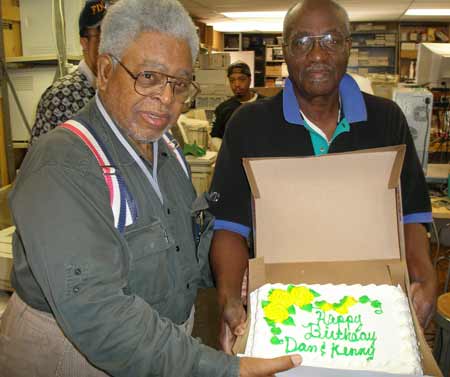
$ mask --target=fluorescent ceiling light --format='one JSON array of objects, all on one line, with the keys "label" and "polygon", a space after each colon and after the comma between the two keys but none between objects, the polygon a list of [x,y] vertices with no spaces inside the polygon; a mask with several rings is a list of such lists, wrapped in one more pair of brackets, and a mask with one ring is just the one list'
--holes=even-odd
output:
[{"label": "fluorescent ceiling light", "polygon": [[256,31],[279,32],[283,30],[283,20],[275,21],[270,21],[265,22],[251,21],[245,21],[235,22],[231,21],[219,22],[208,24],[214,27],[214,31],[225,32],[235,32]]},{"label": "fluorescent ceiling light", "polygon": [[220,13],[223,15],[228,18],[280,18],[284,18],[287,12],[288,11],[260,11],[258,12],[228,12]]},{"label": "fluorescent ceiling light", "polygon": [[450,16],[450,8],[444,9],[417,9],[411,8],[406,11],[405,15],[410,16]]}]

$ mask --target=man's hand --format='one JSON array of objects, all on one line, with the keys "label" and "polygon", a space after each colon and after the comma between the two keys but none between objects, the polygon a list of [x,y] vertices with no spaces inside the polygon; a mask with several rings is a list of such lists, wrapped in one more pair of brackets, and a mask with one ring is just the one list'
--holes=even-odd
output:
[{"label": "man's hand", "polygon": [[418,318],[419,322],[423,329],[427,327],[434,313],[436,299],[437,297],[437,286],[433,281],[419,282],[415,282],[411,284],[411,297],[414,308]]},{"label": "man's hand", "polygon": [[228,354],[232,354],[232,347],[234,344],[237,336],[243,335],[245,330],[246,324],[246,313],[242,304],[242,300],[238,299],[228,301],[225,305],[224,305],[220,323],[220,328],[219,339],[220,345],[223,351]]},{"label": "man's hand", "polygon": [[272,359],[250,358],[246,357],[240,358],[240,377],[272,377],[276,373],[288,370],[301,364],[302,360],[301,355],[292,355],[290,356],[285,356]]},{"label": "man's hand", "polygon": [[216,230],[211,245],[210,261],[215,278],[218,296],[218,301],[221,317],[219,340],[222,350],[229,354],[237,336],[244,334],[246,315],[242,302],[246,302],[247,286],[246,272],[248,265],[248,248],[246,239],[239,234],[224,230]]},{"label": "man's hand", "polygon": [[436,301],[438,288],[436,272],[431,262],[429,247],[429,242],[425,227],[421,224],[404,224],[405,238],[406,258],[411,284],[411,299],[420,324],[425,329],[433,315]]}]

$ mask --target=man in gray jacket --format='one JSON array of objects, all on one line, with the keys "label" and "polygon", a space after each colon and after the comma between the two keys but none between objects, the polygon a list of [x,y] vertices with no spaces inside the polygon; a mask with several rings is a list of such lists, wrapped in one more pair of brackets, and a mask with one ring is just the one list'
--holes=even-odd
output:
[{"label": "man in gray jacket", "polygon": [[79,115],[56,128],[31,149],[23,165],[10,199],[15,224],[13,285],[16,290],[2,319],[0,331],[0,375],[10,377],[27,376],[91,377],[118,376],[129,377],[162,376],[192,377],[233,376],[269,376],[300,363],[300,355],[267,360],[230,356],[202,345],[189,335],[193,318],[193,306],[199,286],[212,286],[208,258],[213,218],[207,213],[207,199],[196,200],[188,169],[180,153],[164,132],[176,121],[183,107],[195,98],[198,88],[192,80],[192,64],[198,52],[198,41],[195,28],[187,13],[176,0],[121,0],[110,8],[103,22],[98,65],[98,93]]}]

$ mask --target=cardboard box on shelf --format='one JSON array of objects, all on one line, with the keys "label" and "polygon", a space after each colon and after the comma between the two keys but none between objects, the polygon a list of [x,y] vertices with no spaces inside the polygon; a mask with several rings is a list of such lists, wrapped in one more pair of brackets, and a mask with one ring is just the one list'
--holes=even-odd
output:
[{"label": "cardboard box on shelf", "polygon": [[416,51],[417,49],[417,44],[413,42],[408,42],[406,43],[401,43],[401,51]]},{"label": "cardboard box on shelf", "polygon": [[[387,284],[400,285],[409,298],[409,281],[405,255],[400,187],[400,176],[405,149],[403,145],[398,146],[316,157],[294,158],[256,158],[244,159],[244,166],[253,195],[253,220],[256,259],[251,260],[249,266],[249,292],[253,291],[266,283],[347,284]],[[416,317],[413,312],[413,319],[423,361],[425,375],[442,376],[422,333]],[[243,353],[248,333],[237,340],[233,351]],[[302,367],[298,367],[290,376],[303,376]],[[352,376],[368,375],[352,371]],[[315,368],[319,376],[321,368]]]},{"label": "cardboard box on shelf", "polygon": [[273,65],[266,65],[265,70],[265,75],[268,76],[282,76],[282,69],[281,64],[277,64]]},{"label": "cardboard box on shelf", "polygon": [[417,59],[417,54],[418,54],[417,50],[401,50],[400,52],[400,56],[401,58],[410,59]]}]

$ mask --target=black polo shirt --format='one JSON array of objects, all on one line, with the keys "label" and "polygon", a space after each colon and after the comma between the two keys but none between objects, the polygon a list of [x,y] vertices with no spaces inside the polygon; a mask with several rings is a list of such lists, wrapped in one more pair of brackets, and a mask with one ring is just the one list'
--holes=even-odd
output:
[{"label": "black polo shirt", "polygon": [[[226,229],[248,237],[252,225],[251,204],[251,191],[242,164],[242,157],[279,157],[312,156],[317,154],[317,133],[308,126],[300,115],[300,110],[294,94],[292,83],[287,79],[285,89],[276,96],[249,104],[237,110],[229,122],[215,168],[211,189],[220,193],[220,199],[211,209],[217,219],[215,229]],[[404,223],[427,223],[432,221],[431,208],[425,179],[406,120],[400,108],[392,101],[360,92],[356,83],[350,76],[345,75],[340,86],[342,116],[347,120],[345,127],[338,129],[328,147],[327,153],[335,153],[406,144],[406,153],[401,178]]]},{"label": "black polo shirt", "polygon": [[[211,137],[223,138],[228,120],[229,120],[234,112],[242,105],[247,102],[240,102],[238,98],[234,96],[219,104],[215,110],[214,115],[214,121],[213,121],[211,133],[210,132]],[[265,97],[264,96],[257,94],[257,100]]]}]

